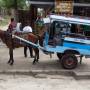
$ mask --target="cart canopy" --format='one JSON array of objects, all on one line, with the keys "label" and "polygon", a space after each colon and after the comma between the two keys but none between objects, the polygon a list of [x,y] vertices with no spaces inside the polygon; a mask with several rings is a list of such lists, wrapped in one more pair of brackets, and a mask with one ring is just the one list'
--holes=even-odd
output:
[{"label": "cart canopy", "polygon": [[86,17],[84,18],[80,18],[80,16],[76,17],[63,16],[59,15],[49,15],[49,17],[45,18],[43,18],[44,23],[49,23],[53,21],[60,21],[73,24],[77,24],[86,25],[90,25],[90,18]]},{"label": "cart canopy", "polygon": [[86,25],[90,25],[90,18],[84,17],[86,18],[74,17],[63,16],[57,15],[50,15],[50,19],[57,20],[58,21],[62,21],[67,23],[78,24]]}]

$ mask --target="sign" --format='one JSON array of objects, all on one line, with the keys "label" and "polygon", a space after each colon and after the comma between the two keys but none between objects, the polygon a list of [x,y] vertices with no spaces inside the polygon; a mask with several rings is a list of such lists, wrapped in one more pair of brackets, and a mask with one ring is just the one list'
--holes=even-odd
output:
[{"label": "sign", "polygon": [[73,12],[73,1],[72,0],[64,1],[56,0],[55,3],[55,9],[56,13],[66,14],[69,13],[67,14],[72,14]]}]

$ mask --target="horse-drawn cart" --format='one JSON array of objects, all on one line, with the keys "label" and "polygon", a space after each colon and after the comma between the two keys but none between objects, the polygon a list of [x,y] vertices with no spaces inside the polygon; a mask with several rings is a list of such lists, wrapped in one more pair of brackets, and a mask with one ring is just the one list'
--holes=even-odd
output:
[{"label": "horse-drawn cart", "polygon": [[[90,20],[87,18],[81,19],[83,18],[77,17],[70,17],[55,15],[51,15],[48,17],[43,19],[43,21],[45,25],[45,27],[48,27],[44,34],[43,43],[42,45],[38,43],[38,44],[33,43],[29,41],[23,39],[14,35],[13,35],[14,37],[19,39],[24,42],[26,42],[26,43],[38,48],[40,48],[43,52],[48,53],[56,53],[60,61],[62,66],[67,69],[71,69],[76,68],[76,67],[78,63],[77,56],[81,57],[80,58],[80,63],[81,61],[83,56],[88,57],[86,56],[90,56],[90,40],[89,36],[85,36],[85,31],[83,29],[79,29],[82,27],[83,27],[87,26],[90,27]],[[76,30],[72,30],[70,29],[75,26],[72,25],[75,25]],[[72,33],[72,31],[75,31],[75,33]],[[78,27],[79,25],[79,28]]]}]

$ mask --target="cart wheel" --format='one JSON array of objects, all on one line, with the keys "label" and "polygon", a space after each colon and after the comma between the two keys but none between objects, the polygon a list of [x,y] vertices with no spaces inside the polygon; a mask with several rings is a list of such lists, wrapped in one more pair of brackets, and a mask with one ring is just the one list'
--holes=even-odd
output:
[{"label": "cart wheel", "polygon": [[68,69],[73,69],[77,67],[77,65],[78,61],[76,56],[72,54],[65,54],[64,56],[63,54],[61,61],[62,61],[61,66],[62,64],[63,68]]},{"label": "cart wheel", "polygon": [[57,57],[58,57],[60,61],[62,57],[62,53],[57,53]]}]

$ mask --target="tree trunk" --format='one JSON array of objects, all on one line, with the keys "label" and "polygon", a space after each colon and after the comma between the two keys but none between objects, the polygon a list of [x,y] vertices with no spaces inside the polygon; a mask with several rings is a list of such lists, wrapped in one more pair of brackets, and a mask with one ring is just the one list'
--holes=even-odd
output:
[{"label": "tree trunk", "polygon": [[15,21],[18,21],[18,7],[17,0],[14,0],[14,7],[13,14],[12,14],[15,19]]}]

